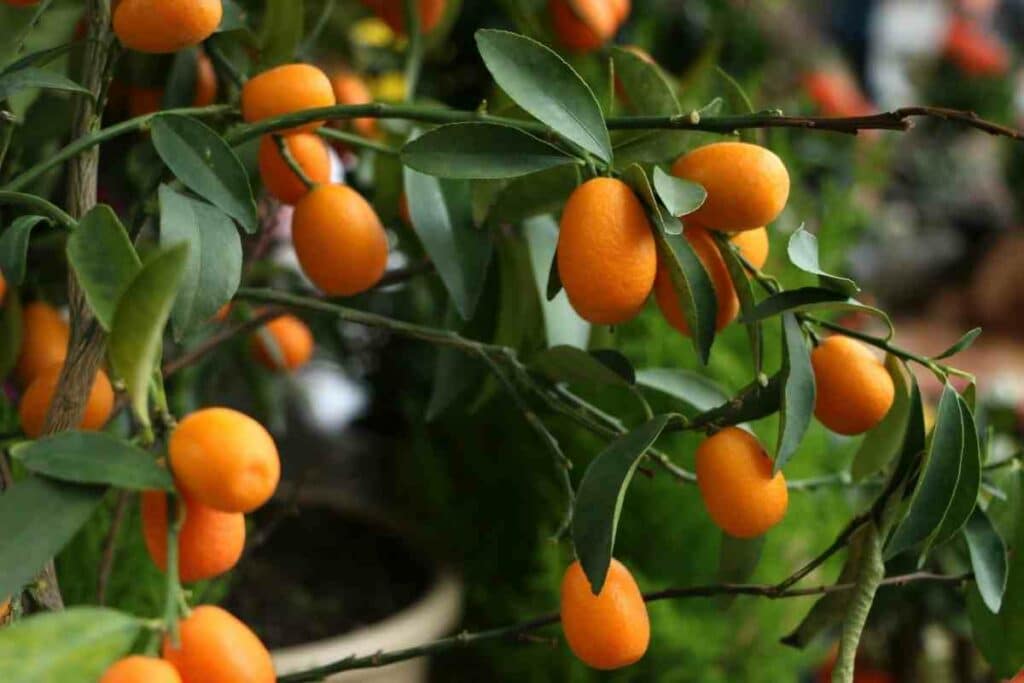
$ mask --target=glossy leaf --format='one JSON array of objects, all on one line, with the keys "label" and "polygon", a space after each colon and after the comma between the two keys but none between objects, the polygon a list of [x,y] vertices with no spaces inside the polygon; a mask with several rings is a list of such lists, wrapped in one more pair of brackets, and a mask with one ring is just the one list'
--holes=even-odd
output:
[{"label": "glossy leaf", "polygon": [[523,232],[528,244],[534,279],[545,327],[545,338],[549,347],[564,345],[585,349],[590,335],[590,324],[579,316],[572,307],[565,293],[559,292],[549,300],[546,295],[546,288],[549,275],[549,266],[554,258],[557,241],[557,225],[551,217],[544,216],[528,220],[523,225]]},{"label": "glossy leaf", "polygon": [[147,260],[140,271],[131,282],[121,299],[114,316],[108,343],[108,353],[114,372],[125,382],[126,390],[136,415],[144,424],[148,424],[147,395],[151,375],[159,361],[163,332],[187,264],[189,248],[187,244],[180,244],[159,252]]},{"label": "glossy leaf", "polygon": [[799,313],[826,312],[849,312],[870,314],[885,324],[888,329],[887,338],[891,338],[894,329],[891,321],[885,312],[877,308],[869,306],[836,291],[817,287],[807,287],[780,292],[761,301],[753,310],[749,316],[744,316],[741,322],[748,323],[770,318],[785,312]]},{"label": "glossy leaf", "polygon": [[611,143],[600,106],[593,92],[583,79],[556,53],[539,42],[518,34],[497,30],[485,29],[476,32],[476,40],[483,61],[496,82],[519,106],[555,131],[607,163],[612,159]]},{"label": "glossy leaf", "polygon": [[91,309],[104,329],[110,330],[118,302],[129,284],[141,268],[141,262],[127,233],[117,216],[109,206],[101,204],[94,207],[83,217],[68,239],[66,249],[68,261],[76,275]]},{"label": "glossy leaf", "polygon": [[128,653],[133,643],[141,632],[143,624],[139,618],[109,608],[91,607],[72,607],[63,611],[36,614],[0,630],[0,680],[11,682],[95,683],[112,663]]},{"label": "glossy leaf", "polygon": [[72,483],[105,485],[134,490],[162,489],[173,490],[173,481],[167,468],[159,465],[154,457],[146,451],[106,432],[67,431],[33,441],[24,442],[11,449],[11,456],[18,460],[30,471]]},{"label": "glossy leaf", "polygon": [[625,387],[635,383],[635,374],[628,360],[618,352],[610,350],[602,350],[590,352],[571,346],[555,346],[539,353],[532,358],[528,364],[529,369],[546,377],[553,382],[588,383]]},{"label": "glossy leaf", "polygon": [[976,507],[964,528],[964,535],[968,546],[977,592],[984,604],[992,614],[998,614],[1001,609],[1003,597],[1007,586],[1008,566],[1007,547],[1002,537],[987,515],[980,507]]},{"label": "glossy leaf", "polygon": [[701,207],[707,199],[707,191],[700,185],[690,181],[667,174],[659,167],[655,167],[653,174],[653,184],[658,196],[671,215],[679,217],[689,214]]},{"label": "glossy leaf", "polygon": [[982,469],[979,440],[974,416],[964,399],[960,397],[958,401],[963,427],[963,442],[961,460],[960,475],[954,495],[941,527],[929,544],[931,547],[942,544],[953,538],[967,523],[976,507],[980,490]]},{"label": "glossy leaf", "polygon": [[260,37],[260,58],[262,65],[266,68],[295,60],[298,48],[304,36],[304,0],[267,0]]},{"label": "glossy leaf", "polygon": [[726,391],[712,379],[692,371],[676,368],[649,368],[637,371],[636,376],[637,384],[666,394],[680,400],[701,412],[707,411],[727,403],[730,398]]},{"label": "glossy leaf", "polygon": [[223,305],[230,301],[239,286],[242,266],[242,246],[237,230],[231,219],[217,208],[177,193],[165,184],[159,188],[160,210],[160,243],[163,248],[182,243],[189,244],[188,256],[180,287],[175,300],[171,315],[176,339],[180,339],[209,321]]},{"label": "glossy leaf", "polygon": [[783,354],[780,424],[773,473],[782,469],[797,450],[810,424],[814,410],[816,390],[813,370],[810,361],[810,354],[799,322],[793,314],[787,313],[782,316]]},{"label": "glossy leaf", "polygon": [[91,96],[91,92],[77,83],[56,72],[36,67],[27,67],[7,72],[0,74],[0,101],[3,101],[24,90],[33,89],[55,90],[79,93]]},{"label": "glossy leaf", "polygon": [[640,115],[674,115],[682,113],[671,82],[666,74],[657,64],[653,64],[643,59],[633,51],[619,47],[612,47],[611,52],[616,82],[620,83],[630,109]]},{"label": "glossy leaf", "polygon": [[160,114],[152,120],[152,141],[161,159],[184,185],[238,221],[247,232],[252,233],[257,229],[256,205],[246,171],[229,145],[213,130],[195,118],[171,114]]},{"label": "glossy leaf", "polygon": [[975,342],[982,332],[982,328],[976,327],[963,335],[957,342],[941,353],[933,357],[933,360],[941,360],[949,358],[969,348]]},{"label": "glossy leaf", "polygon": [[473,223],[470,186],[468,181],[454,180],[443,180],[406,168],[404,172],[405,189],[414,229],[440,276],[460,315],[467,320],[471,318],[482,290],[492,252],[492,244],[489,232],[477,229]]},{"label": "glossy leaf", "polygon": [[816,236],[801,226],[790,238],[787,251],[790,261],[797,267],[806,272],[819,276],[821,282],[824,286],[851,296],[861,290],[852,279],[833,275],[826,272],[820,267],[818,242]]},{"label": "glossy leaf", "polygon": [[23,283],[25,274],[27,256],[32,230],[42,222],[50,223],[50,219],[42,216],[26,215],[16,218],[0,237],[0,270],[9,285],[19,286]]},{"label": "glossy leaf", "polygon": [[438,177],[460,179],[498,179],[518,177],[564,165],[577,163],[577,159],[566,154],[556,147],[519,129],[510,126],[487,123],[455,123],[434,128],[406,144],[401,151],[402,162],[417,171]]},{"label": "glossy leaf", "polygon": [[655,233],[663,233],[671,235],[680,235],[683,230],[683,225],[680,220],[672,216],[665,210],[657,196],[644,168],[638,164],[633,164],[627,168],[623,175],[623,180],[627,182],[645,205]]},{"label": "glossy leaf", "polygon": [[[716,237],[715,242],[728,271],[739,301],[741,318],[745,319],[752,316],[757,303],[752,282],[733,244],[726,239]],[[752,355],[755,375],[759,375],[763,372],[764,356],[764,336],[762,323],[757,322],[745,324]]]},{"label": "glossy leaf", "polygon": [[496,226],[505,225],[516,225],[525,220],[555,213],[559,211],[579,182],[578,168],[571,166],[561,166],[513,180],[499,193],[488,213],[487,224]]},{"label": "glossy leaf", "polygon": [[[900,484],[912,473],[919,459],[924,457],[927,444],[927,438],[924,413],[924,407],[920,388],[913,373],[909,373],[910,394],[907,423],[899,456],[891,476],[892,480]],[[905,491],[904,497],[910,497],[913,493],[913,489]]]},{"label": "glossy leaf", "polygon": [[902,361],[888,354],[885,364],[895,388],[893,405],[882,421],[873,429],[866,434],[853,460],[851,474],[854,481],[861,481],[881,471],[900,452],[904,442],[909,419],[911,401],[908,370]]},{"label": "glossy leaf", "polygon": [[946,384],[936,414],[936,421],[926,461],[906,515],[899,524],[888,543],[886,557],[892,557],[929,539],[942,524],[950,507],[960,476],[964,432],[958,396],[952,386]]},{"label": "glossy leaf", "polygon": [[711,279],[690,243],[682,235],[671,235],[655,230],[655,239],[657,244],[661,267],[666,268],[691,333],[693,342],[699,358],[703,364],[707,365],[716,333],[717,297]]},{"label": "glossy leaf", "polygon": [[604,584],[612,556],[618,522],[627,488],[641,458],[658,437],[669,422],[669,415],[660,415],[614,441],[591,462],[580,484],[576,498],[572,528],[573,540],[577,555],[594,594],[599,594]]},{"label": "glossy leaf", "polygon": [[[20,480],[0,495],[0,528],[4,529],[0,537],[0,595],[8,596],[17,593],[34,578],[46,562],[59,552],[91,515],[103,497],[103,488],[75,486],[38,477],[32,476]],[[0,680],[18,680],[1,677]],[[0,658],[1,663],[8,658]]]}]

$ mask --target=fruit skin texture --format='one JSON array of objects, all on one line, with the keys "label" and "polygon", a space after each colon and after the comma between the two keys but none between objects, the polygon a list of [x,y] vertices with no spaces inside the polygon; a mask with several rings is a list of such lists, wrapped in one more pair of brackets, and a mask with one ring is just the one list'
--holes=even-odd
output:
[{"label": "fruit skin texture", "polygon": [[756,437],[738,427],[729,427],[702,441],[696,452],[696,470],[698,486],[707,511],[717,526],[733,537],[746,539],[760,536],[784,518],[788,505],[788,491],[783,473],[772,476],[773,464]]},{"label": "fruit skin texture", "polygon": [[349,187],[341,185],[321,185],[310,192],[296,206],[292,221],[293,242],[300,264],[304,272],[319,289],[332,296],[349,296],[360,293],[374,286],[384,274],[387,263],[389,246],[386,234],[379,218],[368,202],[360,195]]},{"label": "fruit skin texture", "polygon": [[701,184],[707,191],[707,200],[700,208],[686,216],[688,225],[695,223],[708,228],[729,232],[757,229],[774,221],[785,207],[790,188],[789,174],[779,157],[766,148],[744,142],[720,142],[702,146],[683,155],[673,164],[672,173],[677,176]]},{"label": "fruit skin texture", "polygon": [[[236,565],[242,554],[246,536],[244,515],[240,513],[224,513],[203,505],[184,495],[185,517],[179,536],[179,570],[181,581],[192,582],[215,577],[228,571]],[[154,563],[161,571],[166,571],[167,557],[167,495],[161,491],[147,491],[142,494],[141,511],[145,544]]]},{"label": "fruit skin texture", "polygon": [[177,671],[169,662],[153,657],[134,655],[119,660],[110,667],[100,679],[98,683],[183,683]]},{"label": "fruit skin texture", "polygon": [[170,463],[180,489],[203,504],[223,512],[249,512],[264,504],[275,491],[280,475],[280,461],[275,443],[264,427],[247,415],[228,408],[214,407],[199,410],[188,415],[176,427],[168,443]]},{"label": "fruit skin texture", "polygon": [[579,562],[574,562],[565,572],[561,586],[560,616],[565,637],[573,653],[590,667],[601,670],[617,669],[634,663],[643,657],[649,645],[650,631],[648,612],[639,588],[630,572],[617,560],[612,558],[601,594],[595,596]]},{"label": "fruit skin texture", "polygon": [[[48,410],[58,386],[59,378],[63,363],[57,363],[38,374],[21,397],[18,408],[20,423],[25,434],[31,438],[37,438],[42,435]],[[78,428],[85,430],[99,430],[104,426],[112,413],[114,402],[114,391],[104,370],[98,370],[93,382],[82,419]]]},{"label": "fruit skin texture", "polygon": [[15,371],[19,382],[24,386],[28,385],[39,373],[55,364],[63,362],[66,356],[69,337],[69,326],[56,309],[43,302],[33,302],[23,307],[22,314],[22,343]]},{"label": "fruit skin texture", "polygon": [[548,9],[554,31],[562,45],[572,51],[584,53],[596,50],[605,44],[616,32],[621,22],[619,16],[622,11],[621,4],[605,0],[549,0]]},{"label": "fruit skin texture", "polygon": [[169,638],[165,638],[162,650],[162,656],[176,668],[184,683],[273,683],[276,679],[270,654],[256,635],[242,622],[226,611],[216,606],[203,605],[194,609],[190,616],[180,622],[180,648],[174,648]]},{"label": "fruit skin texture", "polygon": [[220,23],[223,11],[221,0],[121,0],[114,9],[113,22],[114,32],[123,44],[130,49],[148,53],[171,53],[200,43],[211,35]]},{"label": "fruit skin texture", "polygon": [[[358,105],[367,104],[373,101],[372,95],[365,81],[358,75],[349,71],[340,71],[332,77],[331,82],[333,90],[337,103],[343,105]],[[351,119],[351,126],[356,132],[365,137],[376,137],[378,131],[376,119],[364,118]]]},{"label": "fruit skin texture", "polygon": [[261,328],[261,332],[271,335],[284,362],[283,367],[274,354],[270,352],[261,334],[255,334],[252,338],[252,350],[258,361],[272,371],[294,371],[306,364],[312,356],[314,348],[314,338],[308,326],[295,316],[287,315],[272,320]]},{"label": "fruit skin texture", "polygon": [[892,379],[882,363],[871,352],[867,346],[856,340],[840,335],[834,335],[823,342],[811,352],[811,361],[815,377],[816,391],[815,414],[819,421],[834,432],[846,435],[860,434],[873,428],[885,417],[892,405],[896,393]]},{"label": "fruit skin texture", "polygon": [[[363,4],[368,7],[384,21],[395,33],[405,35],[405,25],[404,4],[403,0],[363,0]],[[418,10],[420,22],[420,32],[424,34],[429,33],[437,27],[444,15],[446,2],[442,0],[418,0]]]},{"label": "fruit skin texture", "polygon": [[[335,105],[336,101],[330,81],[319,68],[306,64],[296,63],[279,66],[264,72],[248,80],[242,88],[241,105],[244,121],[251,122],[309,109]],[[278,133],[291,133],[314,130],[324,124],[322,120],[308,123],[284,130]]]},{"label": "fruit skin texture", "polygon": [[[262,181],[268,192],[283,203],[293,205],[309,192],[302,180],[292,171],[281,153],[274,136],[266,135],[261,138],[258,154],[258,165]],[[307,176],[315,185],[330,182],[331,162],[329,152],[323,141],[314,133],[298,133],[284,137],[285,143],[291,155]]]},{"label": "fruit skin texture", "polygon": [[558,272],[569,299],[578,315],[595,324],[617,324],[629,320],[639,312],[651,291],[657,269],[657,249],[643,206],[629,187],[619,180],[608,178],[595,178],[578,187],[567,201],[561,219],[557,250]]}]

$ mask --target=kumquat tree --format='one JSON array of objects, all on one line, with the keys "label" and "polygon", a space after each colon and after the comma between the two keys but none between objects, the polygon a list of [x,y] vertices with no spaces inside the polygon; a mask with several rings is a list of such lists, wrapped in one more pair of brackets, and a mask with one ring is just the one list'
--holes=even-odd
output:
[{"label": "kumquat tree", "polygon": [[[811,104],[785,90],[811,62],[818,39],[752,3],[678,0],[8,0],[0,10],[0,370],[8,380],[0,405],[0,682],[202,683],[355,680],[349,672],[432,660],[436,680],[598,680],[596,671],[621,670],[616,680],[741,681],[824,680],[839,681],[1008,681],[1024,668],[1024,480],[1015,420],[1000,413],[967,357],[985,343],[980,328],[964,328],[928,353],[899,334],[885,295],[862,291],[855,237],[872,228],[893,169],[912,143],[924,169],[952,136],[983,144],[1019,166],[1022,134],[973,100],[878,110],[854,81],[816,75],[804,82]],[[304,513],[296,462],[311,448],[291,445],[287,414],[305,372],[327,359],[369,388],[371,424],[395,453],[386,485],[462,576],[464,617],[432,636],[291,660],[282,655],[287,572],[242,574],[274,527]],[[307,559],[288,553],[294,571],[317,561],[356,566],[383,547],[327,524]],[[980,47],[963,25],[943,58],[981,84],[1007,55]],[[934,674],[922,651],[926,630],[956,645],[953,673]],[[295,609],[300,620],[334,619],[348,605],[325,588]],[[907,265],[897,290],[927,289]],[[266,599],[265,618],[234,606]],[[311,403],[331,403],[318,383]]]}]

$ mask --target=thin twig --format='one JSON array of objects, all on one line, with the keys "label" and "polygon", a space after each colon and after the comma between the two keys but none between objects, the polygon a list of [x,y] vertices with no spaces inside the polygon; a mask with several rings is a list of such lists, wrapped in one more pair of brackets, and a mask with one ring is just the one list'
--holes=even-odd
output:
[{"label": "thin twig", "polygon": [[245,334],[285,314],[286,310],[279,307],[273,307],[260,312],[248,320],[228,328],[212,335],[199,345],[180,356],[164,364],[162,370],[163,377],[168,377],[194,364],[222,345],[241,335]]},{"label": "thin twig", "polygon": [[101,606],[106,604],[107,591],[114,564],[114,560],[118,537],[120,533],[132,495],[128,490],[122,490],[118,494],[107,535],[104,544],[98,571],[97,596],[97,603]]}]

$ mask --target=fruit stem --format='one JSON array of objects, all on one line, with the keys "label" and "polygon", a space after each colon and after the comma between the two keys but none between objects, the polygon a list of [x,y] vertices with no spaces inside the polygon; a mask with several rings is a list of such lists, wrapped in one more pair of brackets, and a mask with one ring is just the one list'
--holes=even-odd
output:
[{"label": "fruit stem", "polygon": [[18,204],[29,207],[54,220],[62,226],[68,229],[76,228],[77,222],[67,213],[42,197],[30,194],[17,192],[0,190],[0,204]]},{"label": "fruit stem", "polygon": [[301,181],[308,190],[313,188],[315,184],[309,177],[290,151],[284,136],[280,135],[273,135],[272,137],[281,155],[285,162],[292,171]]},{"label": "fruit stem", "polygon": [[371,150],[392,156],[399,156],[399,150],[386,144],[349,132],[327,127],[321,127],[316,132],[322,137],[343,142],[350,145]]},{"label": "fruit stem", "polygon": [[166,634],[170,639],[172,646],[179,647],[180,643],[180,635],[178,623],[182,602],[182,588],[180,583],[179,566],[179,537],[186,513],[180,498],[174,494],[167,494],[167,514],[168,518],[166,550],[166,584],[164,621]]}]

